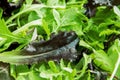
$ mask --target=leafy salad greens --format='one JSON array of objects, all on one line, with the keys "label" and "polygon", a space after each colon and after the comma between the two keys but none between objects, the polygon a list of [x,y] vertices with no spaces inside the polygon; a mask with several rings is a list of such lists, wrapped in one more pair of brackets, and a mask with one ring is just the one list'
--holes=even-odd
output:
[{"label": "leafy salad greens", "polygon": [[[110,2],[104,2],[104,0],[91,0],[94,2],[92,3],[91,4],[90,0],[23,0],[22,4],[21,4],[20,8],[15,8],[10,15],[4,16],[5,11],[6,9],[0,6],[0,80],[119,80],[120,78],[120,23],[120,7],[116,0],[110,1],[106,0]],[[78,41],[78,45],[74,45],[73,52],[75,48],[77,51],[77,59],[74,61],[68,61],[64,59],[61,58],[60,60],[56,61],[52,60],[36,62],[32,64],[16,64],[12,62],[18,62],[23,58],[25,59],[24,55],[18,52],[24,49],[32,42],[47,41],[51,40],[51,36],[59,35],[59,31],[66,32],[74,31],[77,35],[79,39],[79,42],[77,38],[76,40]],[[15,4],[19,1],[15,0],[8,0],[10,4],[11,3],[15,3]],[[70,48],[65,47],[66,51]],[[56,39],[52,39],[53,42]],[[2,2],[2,0],[1,1],[0,5]]]}]

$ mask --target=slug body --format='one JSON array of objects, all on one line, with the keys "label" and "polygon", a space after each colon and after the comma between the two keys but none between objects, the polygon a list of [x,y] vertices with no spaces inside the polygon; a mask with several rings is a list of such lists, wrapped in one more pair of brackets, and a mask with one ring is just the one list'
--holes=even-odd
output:
[{"label": "slug body", "polygon": [[21,54],[25,56],[32,56],[31,59],[28,59],[26,58],[23,63],[30,63],[46,60],[44,61],[49,60],[60,60],[62,58],[66,60],[68,60],[72,61],[76,59],[77,57],[77,50],[75,49],[77,44],[78,44],[79,40],[76,34],[74,34],[76,33],[72,31],[70,32],[61,32],[57,35],[54,35],[51,39],[47,41],[35,42],[29,44],[25,49],[21,51]]}]

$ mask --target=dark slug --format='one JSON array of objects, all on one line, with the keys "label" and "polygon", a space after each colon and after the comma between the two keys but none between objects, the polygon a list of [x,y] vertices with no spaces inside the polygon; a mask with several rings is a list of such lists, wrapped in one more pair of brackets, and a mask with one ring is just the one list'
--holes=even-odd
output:
[{"label": "dark slug", "polygon": [[76,33],[72,31],[70,32],[61,32],[57,35],[53,36],[50,40],[47,41],[37,42],[30,43],[25,49],[21,51],[22,55],[29,56],[29,55],[33,56],[30,60],[26,59],[25,58],[26,62],[23,63],[32,63],[37,61],[46,60],[60,60],[61,58],[69,60],[73,61],[71,60],[74,60],[77,56],[77,52],[75,48],[77,44],[79,41],[79,40],[76,34],[74,34]]},{"label": "dark slug", "polygon": [[58,34],[51,37],[50,40],[46,41],[32,42],[26,47],[22,50],[18,51],[10,51],[0,54],[0,61],[7,62],[5,63],[18,64],[30,64],[39,62],[44,61],[52,60],[59,61],[62,57],[64,60],[68,60],[72,61],[76,60],[76,59],[78,55],[76,48],[77,43],[78,45],[79,39],[75,32],[73,31],[69,31],[71,32],[59,32]]}]

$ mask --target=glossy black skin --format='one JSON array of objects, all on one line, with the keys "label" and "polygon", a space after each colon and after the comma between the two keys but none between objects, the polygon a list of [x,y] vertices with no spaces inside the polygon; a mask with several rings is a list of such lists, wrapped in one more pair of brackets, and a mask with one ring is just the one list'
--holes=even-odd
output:
[{"label": "glossy black skin", "polygon": [[52,60],[56,61],[60,61],[61,58],[65,60],[75,61],[78,55],[77,52],[76,47],[77,43],[78,45],[79,39],[75,32],[71,31],[72,32],[61,32],[56,35],[53,36],[49,39],[51,40],[45,41],[33,42],[29,44],[26,48],[21,51],[20,54],[23,56],[29,56],[32,58],[27,58],[18,62],[20,64],[31,64],[36,62],[47,61]]},{"label": "glossy black skin", "polygon": [[[59,32],[59,34],[55,35],[50,38],[50,40],[46,41],[33,42],[28,45],[29,46],[25,48],[26,51],[31,52],[36,52],[36,55],[38,52],[38,54],[50,51],[61,48],[62,47],[70,43],[76,39],[77,38],[77,34],[76,36],[75,32],[71,31],[72,32]],[[32,48],[37,49],[32,51],[31,49],[30,49],[28,48]]]}]

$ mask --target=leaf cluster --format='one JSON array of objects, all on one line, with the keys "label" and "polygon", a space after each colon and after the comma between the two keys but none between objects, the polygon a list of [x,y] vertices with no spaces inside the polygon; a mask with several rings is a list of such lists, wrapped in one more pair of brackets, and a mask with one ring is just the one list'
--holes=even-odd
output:
[{"label": "leaf cluster", "polygon": [[[6,67],[7,64],[3,66],[3,63],[0,64],[0,75],[5,74],[4,78],[7,76],[8,80],[12,77],[8,77],[8,74],[12,76],[15,80],[106,80],[108,79],[113,80],[120,79],[120,39],[119,41],[120,35],[120,9],[119,5],[115,6],[111,8],[103,5],[102,6],[98,6],[97,9],[95,16],[88,18],[85,14],[86,10],[84,6],[87,2],[87,0],[67,0],[69,1],[63,0],[38,0],[36,5],[35,1],[31,0],[25,0],[25,1],[21,7],[21,8],[16,10],[12,12],[12,15],[8,17],[4,17],[3,14],[4,11],[1,7],[0,12],[0,60],[2,63],[6,59],[9,57],[9,61],[8,61],[10,65],[9,70],[10,68],[10,73]],[[74,62],[65,62],[67,61],[61,59],[61,61],[57,63],[53,61],[43,62],[30,65],[16,65],[12,64],[12,62],[15,58],[17,62],[17,58],[16,55],[22,55],[13,51],[19,51],[26,47],[28,44],[34,41],[38,41],[43,39],[45,40],[49,40],[52,33],[57,33],[60,31],[75,31],[78,36],[80,39],[78,46],[77,46],[79,58]],[[3,55],[8,55],[6,56],[4,60],[2,57]],[[15,43],[19,44],[16,47]],[[13,46],[15,47],[13,50]]]}]

